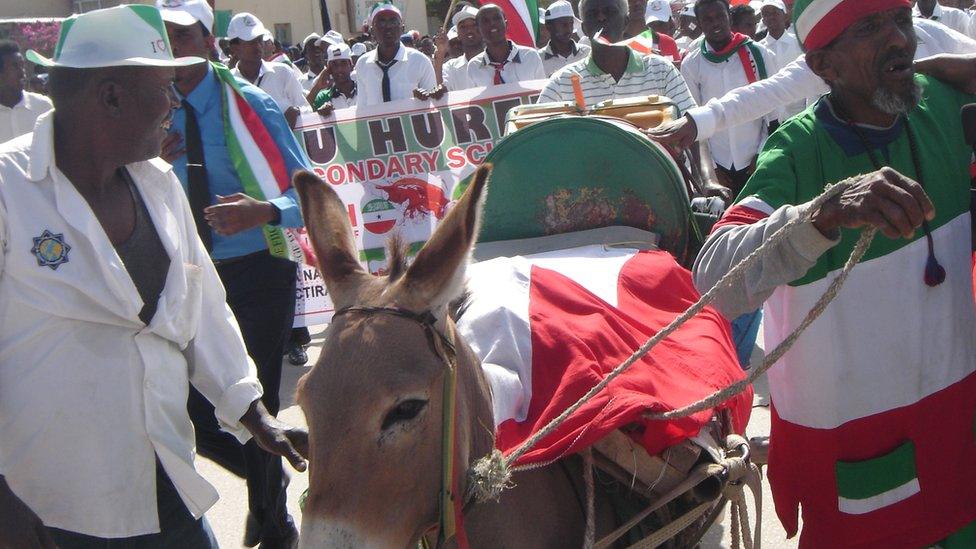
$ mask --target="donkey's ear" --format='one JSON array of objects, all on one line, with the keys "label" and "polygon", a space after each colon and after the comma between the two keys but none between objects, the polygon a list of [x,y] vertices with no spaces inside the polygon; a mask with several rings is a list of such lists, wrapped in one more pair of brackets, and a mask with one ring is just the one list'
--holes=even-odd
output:
[{"label": "donkey's ear", "polygon": [[298,171],[293,178],[293,183],[299,197],[303,216],[310,240],[316,254],[320,273],[336,307],[340,308],[352,304],[357,294],[356,290],[361,283],[370,276],[363,268],[358,260],[358,253],[347,211],[341,200],[332,188],[314,174],[307,171]]},{"label": "donkey's ear", "polygon": [[477,170],[470,186],[436,229],[432,236],[417,255],[405,274],[396,284],[394,289],[397,302],[403,307],[413,310],[438,310],[460,295],[464,285],[466,266],[479,232],[482,207],[492,166],[485,164]]}]

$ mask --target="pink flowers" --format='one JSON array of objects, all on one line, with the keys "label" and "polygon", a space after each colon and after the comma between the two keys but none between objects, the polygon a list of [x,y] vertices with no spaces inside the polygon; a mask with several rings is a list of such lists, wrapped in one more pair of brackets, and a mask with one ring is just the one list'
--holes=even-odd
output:
[{"label": "pink flowers", "polygon": [[33,23],[15,23],[10,33],[9,37],[20,45],[22,50],[33,49],[46,56],[51,56],[57,43],[60,29],[60,22],[35,22]]}]

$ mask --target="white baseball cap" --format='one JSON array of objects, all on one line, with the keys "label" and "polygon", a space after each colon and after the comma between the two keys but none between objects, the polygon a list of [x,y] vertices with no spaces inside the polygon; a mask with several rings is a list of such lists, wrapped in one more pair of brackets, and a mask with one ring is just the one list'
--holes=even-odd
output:
[{"label": "white baseball cap", "polygon": [[323,35],[320,39],[316,41],[316,44],[320,46],[324,44],[331,45],[335,44],[344,43],[344,38],[342,34],[334,30],[330,30]]},{"label": "white baseball cap", "polygon": [[214,14],[212,9],[206,0],[156,0],[156,6],[160,12],[163,20],[178,25],[185,26],[189,26],[198,22],[203,24],[208,32],[213,32]]},{"label": "white baseball cap", "polygon": [[665,0],[650,0],[646,6],[644,16],[645,24],[658,21],[667,22],[671,20],[673,13],[669,2]]},{"label": "white baseball cap", "polygon": [[694,10],[694,4],[686,4],[679,14],[680,16],[684,16],[696,18],[697,17]]},{"label": "white baseball cap", "polygon": [[267,34],[270,38],[270,33],[259,19],[251,13],[243,12],[233,16],[229,23],[227,33],[227,38],[232,40],[237,39],[244,41],[250,41],[261,37]]},{"label": "white baseball cap", "polygon": [[478,10],[471,6],[464,6],[461,10],[457,11],[451,19],[452,25],[456,27],[460,22],[470,19],[476,19],[477,14]]},{"label": "white baseball cap", "polygon": [[375,17],[379,14],[385,12],[391,12],[396,14],[402,20],[402,13],[396,6],[390,3],[378,3],[371,10],[368,19],[369,25],[372,25]]},{"label": "white baseball cap", "polygon": [[545,11],[545,22],[548,22],[563,18],[571,18],[576,19],[572,6],[567,0],[558,0],[552,3]]},{"label": "white baseball cap", "polygon": [[337,60],[349,60],[351,63],[352,57],[351,48],[344,43],[329,45],[327,52],[327,58],[329,62]]},{"label": "white baseball cap", "polygon": [[779,9],[785,13],[787,13],[787,9],[785,3],[781,0],[762,0],[756,10],[760,12],[762,8],[767,6],[771,6]]},{"label": "white baseball cap", "polygon": [[312,40],[317,46],[321,38],[318,34],[313,32],[304,38],[301,43],[303,48],[307,47],[308,43]]},{"label": "white baseball cap", "polygon": [[351,46],[351,55],[357,57],[363,55],[367,52],[367,48],[365,44],[360,42]]},{"label": "white baseball cap", "polygon": [[70,16],[62,22],[59,38],[52,57],[48,58],[29,48],[24,56],[31,62],[48,67],[93,68],[123,66],[178,67],[204,62],[204,58],[196,57],[173,58],[164,22],[158,9],[148,5],[122,5]]}]

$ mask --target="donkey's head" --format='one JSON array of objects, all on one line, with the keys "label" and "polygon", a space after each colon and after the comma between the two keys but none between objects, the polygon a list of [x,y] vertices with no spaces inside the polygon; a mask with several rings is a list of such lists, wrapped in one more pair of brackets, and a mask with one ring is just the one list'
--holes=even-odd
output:
[{"label": "donkey's head", "polygon": [[[454,354],[450,345],[456,346],[457,404],[454,455],[460,494],[468,462],[489,452],[493,446],[490,393],[475,356],[459,338],[448,314],[448,306],[463,290],[465,268],[477,235],[489,168],[480,168],[466,192],[442,222],[408,268],[401,245],[392,244],[389,275],[375,277],[362,268],[345,208],[334,191],[309,172],[297,174],[295,181],[308,231],[319,261],[321,274],[337,310],[350,309],[336,316],[328,330],[318,363],[300,382],[298,400],[307,418],[310,438],[309,492],[303,517],[302,539],[304,547],[408,547],[437,522],[441,472],[443,389]],[[429,313],[427,325],[420,319]]]}]

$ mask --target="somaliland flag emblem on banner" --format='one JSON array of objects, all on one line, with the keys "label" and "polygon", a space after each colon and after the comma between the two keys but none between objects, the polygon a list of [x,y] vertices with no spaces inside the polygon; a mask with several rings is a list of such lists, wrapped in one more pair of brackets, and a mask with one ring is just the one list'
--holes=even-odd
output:
[{"label": "somaliland flag emblem on banner", "polygon": [[535,48],[539,25],[539,8],[537,0],[482,0],[481,4],[494,4],[499,6],[505,14],[507,22],[507,32],[509,39],[520,45]]}]

